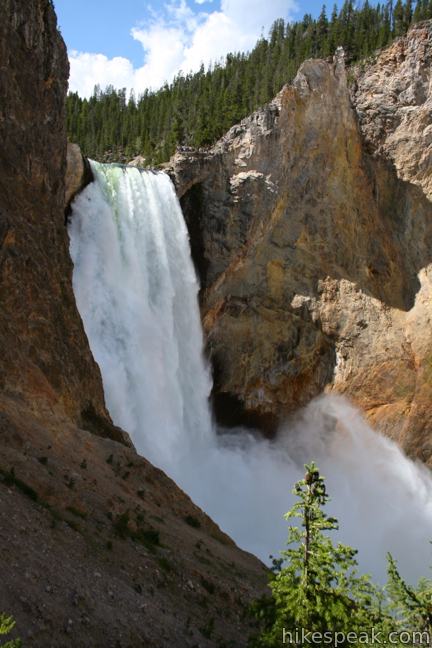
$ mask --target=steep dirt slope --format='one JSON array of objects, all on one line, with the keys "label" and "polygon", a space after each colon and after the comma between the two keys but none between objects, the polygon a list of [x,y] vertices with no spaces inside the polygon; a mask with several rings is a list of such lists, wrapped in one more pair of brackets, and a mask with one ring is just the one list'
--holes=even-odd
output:
[{"label": "steep dirt slope", "polygon": [[245,614],[249,601],[263,593],[267,577],[263,565],[254,557],[242,551],[163,473],[129,448],[110,439],[103,439],[53,416],[43,424],[17,402],[11,402],[0,414],[0,560],[1,568],[0,609],[14,614],[17,621],[17,631],[26,646],[36,647],[112,648],[142,648],[246,646],[251,621]]}]

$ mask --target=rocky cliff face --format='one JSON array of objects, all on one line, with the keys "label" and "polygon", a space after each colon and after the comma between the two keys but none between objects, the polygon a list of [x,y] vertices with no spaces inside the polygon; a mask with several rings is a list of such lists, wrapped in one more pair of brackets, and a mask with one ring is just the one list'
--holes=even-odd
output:
[{"label": "rocky cliff face", "polygon": [[382,52],[371,63],[353,69],[354,82],[352,86],[352,100],[358,116],[360,127],[369,151],[392,161],[400,178],[421,186],[428,197],[432,199],[432,121],[431,116],[432,100],[431,87],[432,31],[431,22],[427,21],[413,26],[406,37],[397,40],[393,45]]},{"label": "rocky cliff face", "polygon": [[[1,564],[0,611],[14,615],[24,646],[124,647],[219,646],[222,641],[245,646],[249,630],[241,616],[247,603],[266,589],[266,570],[256,558],[240,550],[171,480],[133,451],[124,432],[113,426],[105,409],[99,369],[92,358],[73,295],[67,235],[64,224],[66,148],[64,105],[68,71],[65,47],[57,29],[52,3],[48,0],[2,0],[0,14],[0,530],[0,560]],[[68,158],[77,178],[82,174],[80,153],[72,149]]]},{"label": "rocky cliff face", "polygon": [[66,163],[65,100],[69,70],[65,46],[56,28],[56,19],[50,2],[46,0],[23,3],[17,0],[4,0],[0,28],[0,91],[2,99],[0,106],[0,185],[0,389],[4,397],[21,399],[42,416],[55,410],[83,425],[89,425],[102,434],[110,434],[108,416],[105,410],[102,386],[98,368],[93,360],[75,303],[71,279],[72,265],[69,257],[67,233],[64,226],[64,175]]},{"label": "rocky cliff face", "polygon": [[[202,283],[202,310],[209,354],[214,364],[216,414],[223,424],[251,423],[273,433],[279,421],[325,389],[345,393],[361,406],[375,425],[397,440],[411,454],[430,462],[432,420],[426,409],[432,398],[429,282],[432,242],[432,206],[427,197],[427,180],[428,152],[411,144],[406,135],[414,128],[427,142],[429,86],[430,23],[412,30],[407,38],[397,42],[371,66],[358,72],[353,107],[341,52],[333,64],[311,60],[302,65],[292,86],[284,88],[273,102],[232,129],[210,152],[176,154],[169,171],[176,183],[191,234],[193,252]],[[376,126],[377,106],[381,107],[382,126]],[[386,101],[392,103],[394,117],[390,119]],[[392,73],[388,85],[382,79]]]}]

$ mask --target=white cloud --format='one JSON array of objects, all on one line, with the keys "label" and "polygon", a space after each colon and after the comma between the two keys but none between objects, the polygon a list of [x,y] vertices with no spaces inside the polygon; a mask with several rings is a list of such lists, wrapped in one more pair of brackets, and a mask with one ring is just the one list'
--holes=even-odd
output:
[{"label": "white cloud", "polygon": [[145,59],[145,63],[142,67],[135,70],[134,87],[137,93],[142,92],[146,88],[158,88],[167,80],[171,80],[182,63],[185,44],[184,39],[184,34],[180,29],[172,27],[166,27],[159,24],[155,24],[146,31],[134,29],[132,33],[135,39],[141,43],[146,53]]},{"label": "white cloud", "polygon": [[135,72],[131,61],[126,58],[120,57],[109,59],[104,54],[99,54],[83,53],[74,51],[69,52],[70,66],[70,71],[69,88],[73,91],[78,91],[81,96],[88,96],[92,94],[95,85],[98,84],[103,88],[111,84],[116,88],[133,87],[135,83]]},{"label": "white cloud", "polygon": [[[220,59],[229,52],[246,51],[252,48],[262,32],[266,33],[275,19],[292,17],[292,13],[295,9],[295,0],[272,0],[268,2],[261,0],[221,0],[221,8],[208,13],[200,11],[195,12],[187,5],[186,0],[173,0],[165,4],[163,15],[153,13],[148,27],[136,27],[131,30],[131,36],[142,44],[144,51],[144,65],[136,69],[128,59],[121,57],[109,59],[104,55],[71,51],[70,56],[71,71],[70,89],[85,97],[91,94],[95,85],[133,88],[138,95],[147,88],[157,89],[166,81],[170,82],[180,70],[184,72],[196,71],[202,63],[207,65]],[[206,0],[194,0],[198,4],[203,4]]]}]

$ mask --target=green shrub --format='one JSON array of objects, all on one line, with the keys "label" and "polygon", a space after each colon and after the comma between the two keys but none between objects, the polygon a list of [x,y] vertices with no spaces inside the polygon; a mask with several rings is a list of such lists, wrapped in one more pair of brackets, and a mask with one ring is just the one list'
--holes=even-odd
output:
[{"label": "green shrub", "polygon": [[[10,633],[14,628],[16,624],[15,620],[12,617],[5,614],[0,614],[0,635],[6,635]],[[10,640],[3,644],[0,644],[1,648],[21,648],[22,644],[20,639],[16,639],[14,640]]]}]

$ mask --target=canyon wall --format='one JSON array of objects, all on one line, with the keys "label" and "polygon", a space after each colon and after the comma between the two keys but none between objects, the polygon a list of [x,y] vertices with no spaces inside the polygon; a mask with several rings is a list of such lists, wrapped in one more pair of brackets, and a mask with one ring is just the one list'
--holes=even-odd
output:
[{"label": "canyon wall", "polygon": [[102,384],[98,367],[92,357],[72,291],[72,264],[69,257],[67,232],[64,223],[66,150],[65,99],[69,69],[65,45],[56,28],[56,18],[49,0],[40,0],[24,3],[17,0],[6,0],[2,5],[0,27],[0,91],[2,98],[0,106],[0,288],[0,390],[2,397],[23,401],[37,414],[43,417],[54,410],[101,434],[127,439],[123,432],[114,429],[105,410]]},{"label": "canyon wall", "polygon": [[431,23],[421,23],[370,63],[350,71],[349,83],[341,50],[332,63],[316,60],[305,61],[292,85],[284,88],[274,101],[237,125],[209,151],[179,150],[167,168],[176,184],[191,235],[192,251],[202,284],[202,315],[215,378],[214,399],[216,416],[223,425],[251,424],[273,435],[279,422],[322,391],[335,391],[346,394],[363,409],[373,424],[397,441],[411,455],[430,463],[432,456],[430,403],[432,398],[432,359],[430,283],[432,255],[432,206],[430,202],[430,48]]},{"label": "canyon wall", "polygon": [[428,198],[432,199],[431,155],[432,157],[432,119],[430,114],[432,101],[431,85],[432,35],[431,22],[427,21],[413,26],[405,37],[401,38],[366,64],[356,66],[352,72],[351,95],[367,149],[375,155],[379,155],[388,160],[395,166],[398,176],[421,187]]},{"label": "canyon wall", "polygon": [[[249,601],[265,592],[267,577],[265,567],[254,557],[240,550],[167,476],[133,451],[127,434],[113,425],[106,411],[99,369],[92,357],[74,297],[64,209],[66,154],[65,109],[68,69],[65,46],[57,30],[53,6],[49,0],[2,0],[0,12],[0,397],[0,558],[1,564],[0,611],[15,616],[17,633],[28,646],[102,646],[163,648],[174,645],[214,648],[224,641],[245,647],[250,625],[242,616]],[[76,150],[70,161],[79,176],[80,156]]]}]

